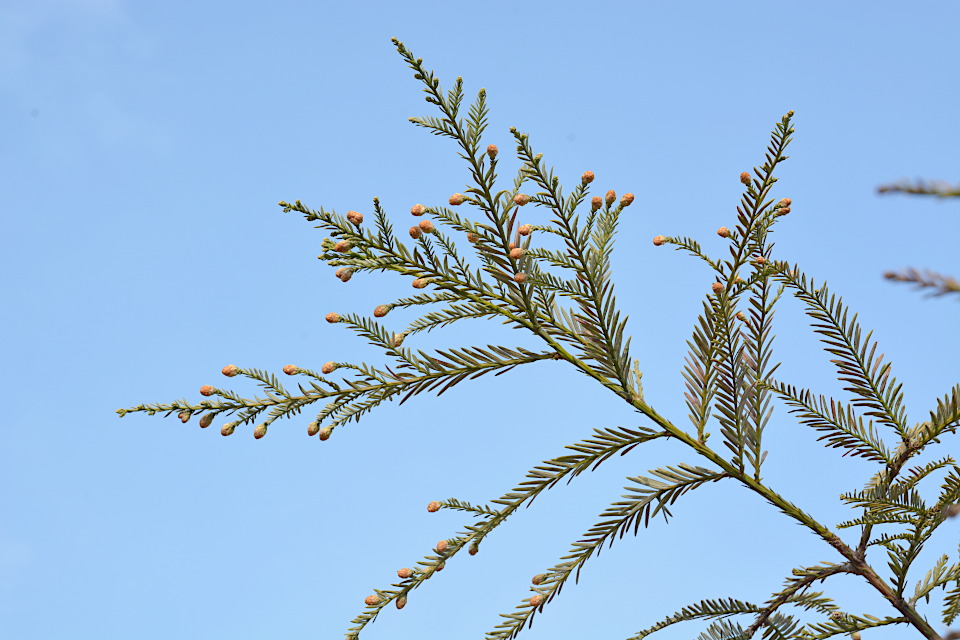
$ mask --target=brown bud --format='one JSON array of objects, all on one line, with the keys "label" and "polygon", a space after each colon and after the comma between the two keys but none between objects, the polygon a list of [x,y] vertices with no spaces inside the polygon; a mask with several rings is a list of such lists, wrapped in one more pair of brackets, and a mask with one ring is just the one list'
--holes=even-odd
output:
[{"label": "brown bud", "polygon": [[498,153],[498,149],[496,145],[490,144],[487,148],[487,153],[490,158],[494,158],[496,157]]},{"label": "brown bud", "polygon": [[378,318],[385,317],[393,307],[390,305],[378,305],[374,311],[374,316]]},{"label": "brown bud", "polygon": [[437,565],[436,566],[436,571],[442,571],[445,567],[445,562],[441,562]]},{"label": "brown bud", "polygon": [[532,227],[528,224],[524,224],[519,227],[518,232],[521,236],[529,236],[532,232]]},{"label": "brown bud", "polygon": [[476,543],[472,543],[468,549],[468,553],[472,556],[477,554],[479,549],[477,544]]},{"label": "brown bud", "polygon": [[791,210],[792,209],[788,206],[789,207],[782,207],[777,210],[777,214],[781,216],[789,214]]},{"label": "brown bud", "polygon": [[407,596],[401,594],[395,601],[396,608],[399,610],[404,608],[407,602]]},{"label": "brown bud", "polygon": [[537,594],[529,599],[531,606],[536,607],[540,606],[544,600],[544,596],[541,594]]},{"label": "brown bud", "polygon": [[335,272],[335,276],[339,279],[344,282],[348,282],[352,278],[353,272],[351,269],[345,267],[339,269]]},{"label": "brown bud", "polygon": [[448,546],[448,541],[446,540],[440,540],[437,544],[436,546],[436,550],[441,553],[445,551]]},{"label": "brown bud", "polygon": [[298,370],[299,370],[297,366],[290,364],[284,366],[282,370],[285,374],[289,375],[293,375],[297,374]]},{"label": "brown bud", "polygon": [[546,574],[536,574],[532,579],[532,584],[536,585],[540,585],[546,577]]},{"label": "brown bud", "polygon": [[233,377],[237,375],[240,371],[240,369],[234,365],[226,365],[222,370],[222,374],[228,377]]},{"label": "brown bud", "polygon": [[257,439],[261,439],[266,435],[267,431],[267,424],[260,424],[255,428],[254,433],[254,437]]},{"label": "brown bud", "polygon": [[719,282],[714,282],[711,287],[713,292],[717,294],[718,294],[724,290],[724,288],[723,284]]},{"label": "brown bud", "polygon": [[745,185],[750,185],[751,183],[751,178],[749,173],[747,172],[742,172],[740,175],[740,182],[744,184]]},{"label": "brown bud", "polygon": [[586,171],[582,174],[581,181],[584,185],[593,182],[595,178],[595,174],[591,171]]},{"label": "brown bud", "polygon": [[520,206],[523,206],[527,204],[531,201],[531,197],[526,194],[518,194],[513,198],[514,203]]},{"label": "brown bud", "polygon": [[346,216],[349,222],[355,225],[359,226],[363,221],[363,215],[359,212],[351,210],[347,212]]},{"label": "brown bud", "polygon": [[625,193],[621,198],[620,203],[621,207],[625,207],[630,206],[633,202],[635,198],[634,194],[630,193]]},{"label": "brown bud", "polygon": [[232,435],[235,429],[235,425],[232,423],[228,423],[223,425],[221,429],[221,435],[226,436]]},{"label": "brown bud", "polygon": [[406,334],[402,333],[396,333],[393,337],[391,344],[392,348],[396,348],[401,346],[405,338]]},{"label": "brown bud", "polygon": [[420,238],[422,234],[422,229],[418,226],[414,226],[409,229],[409,233],[411,237],[415,240]]},{"label": "brown bud", "polygon": [[602,198],[599,196],[594,196],[591,201],[591,211],[597,211],[602,205]]},{"label": "brown bud", "polygon": [[730,236],[730,230],[726,227],[720,227],[717,231],[717,233],[720,237],[727,238]]},{"label": "brown bud", "polygon": [[322,365],[321,372],[324,374],[330,374],[338,368],[338,363],[331,361]]},{"label": "brown bud", "polygon": [[653,244],[656,246],[660,246],[664,244],[666,241],[666,237],[662,235],[657,235],[653,240]]},{"label": "brown bud", "polygon": [[425,233],[432,233],[435,231],[435,227],[433,223],[429,220],[423,220],[418,225],[421,230]]},{"label": "brown bud", "polygon": [[328,323],[338,323],[342,320],[338,313],[331,312],[331,313],[326,314],[325,318]]},{"label": "brown bud", "polygon": [[745,322],[746,321],[746,317],[743,311],[736,313],[736,318],[740,320]]},{"label": "brown bud", "polygon": [[319,432],[319,436],[318,436],[321,441],[324,441],[328,439],[332,433],[333,428],[329,426],[322,428]]},{"label": "brown bud", "polygon": [[215,392],[215,388],[210,385],[203,385],[200,389],[200,394],[204,396],[212,396]]},{"label": "brown bud", "polygon": [[515,249],[518,246],[514,243],[512,242],[508,244],[508,249],[511,250]]},{"label": "brown bud", "polygon": [[766,262],[766,258],[764,256],[760,256],[756,258],[754,262],[758,265],[762,265]]},{"label": "brown bud", "polygon": [[859,631],[855,631],[851,633],[851,640],[861,640],[861,635]]},{"label": "brown bud", "polygon": [[456,193],[449,197],[449,204],[453,206],[458,206],[465,202],[467,198],[462,194]]},{"label": "brown bud", "polygon": [[413,288],[421,289],[426,287],[429,283],[428,279],[424,278],[416,278],[412,283]]},{"label": "brown bud", "polygon": [[412,215],[416,216],[420,216],[424,214],[427,209],[421,204],[415,204],[410,210]]},{"label": "brown bud", "polygon": [[310,437],[314,436],[318,433],[320,429],[319,424],[315,422],[311,422],[308,426],[307,432]]},{"label": "brown bud", "polygon": [[509,256],[514,260],[518,260],[523,257],[524,251],[522,248],[517,247],[510,250]]},{"label": "brown bud", "polygon": [[182,423],[186,423],[190,420],[191,415],[190,411],[186,410],[185,410],[178,413],[178,417],[181,421]]},{"label": "brown bud", "polygon": [[364,602],[369,606],[374,606],[380,602],[380,597],[377,595],[370,595],[365,598]]},{"label": "brown bud", "polygon": [[467,236],[467,240],[472,243],[476,243],[479,239],[479,235],[475,233],[468,233]]},{"label": "brown bud", "polygon": [[616,199],[616,195],[615,191],[611,190],[606,193],[605,197],[605,201],[607,205],[611,205],[614,201]]},{"label": "brown bud", "polygon": [[782,208],[785,207],[790,207],[793,201],[789,198],[783,198],[779,201],[778,206]]},{"label": "brown bud", "polygon": [[398,576],[402,579],[406,579],[411,577],[414,573],[412,569],[406,567],[401,569],[397,572]]},{"label": "brown bud", "polygon": [[209,427],[212,422],[214,418],[214,414],[209,413],[202,416],[199,421],[199,425],[201,428],[205,428]]},{"label": "brown bud", "polygon": [[343,253],[348,252],[352,247],[351,242],[343,240],[336,243],[334,247],[335,251]]},{"label": "brown bud", "polygon": [[527,280],[527,276],[526,274],[521,272],[514,275],[513,278],[515,281],[521,284],[525,282]]},{"label": "brown bud", "polygon": [[428,504],[427,508],[428,512],[434,512],[438,511],[441,507],[441,503],[438,501],[433,501]]}]

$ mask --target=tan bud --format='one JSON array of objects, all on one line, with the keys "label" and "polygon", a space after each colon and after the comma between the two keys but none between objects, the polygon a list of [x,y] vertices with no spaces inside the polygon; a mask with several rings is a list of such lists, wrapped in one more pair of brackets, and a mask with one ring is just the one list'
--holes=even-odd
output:
[{"label": "tan bud", "polygon": [[611,205],[615,200],[616,199],[616,195],[615,191],[611,190],[606,193],[605,197],[605,201],[607,205]]},{"label": "tan bud", "polygon": [[634,194],[630,193],[627,193],[622,196],[620,203],[621,207],[626,207],[632,204],[635,198]]},{"label": "tan bud", "polygon": [[599,196],[594,196],[591,201],[591,211],[597,211],[602,205],[602,198]]},{"label": "tan bud", "polygon": [[740,182],[744,184],[745,185],[750,185],[751,183],[751,178],[749,173],[747,172],[742,172],[740,175]]},{"label": "tan bud", "polygon": [[209,413],[202,416],[199,421],[199,425],[201,428],[205,428],[209,427],[212,422],[214,418],[214,414]]},{"label": "tan bud", "polygon": [[514,203],[520,206],[523,206],[527,204],[531,201],[531,197],[526,194],[518,194],[513,198]]},{"label": "tan bud", "polygon": [[392,344],[392,347],[397,348],[401,346],[407,334],[401,333],[394,334],[391,344]]},{"label": "tan bud", "polygon": [[328,323],[338,323],[341,321],[341,317],[336,313],[331,312],[331,313],[326,314],[325,318]]},{"label": "tan bud", "polygon": [[468,549],[468,553],[472,556],[477,554],[479,550],[478,544],[474,543],[473,542]]},{"label": "tan bud", "polygon": [[401,594],[395,601],[396,609],[400,610],[404,608],[407,602],[407,596]]},{"label": "tan bud", "polygon": [[188,422],[191,416],[191,415],[190,411],[186,410],[179,412],[178,417],[181,421],[184,424]]},{"label": "tan bud", "polygon": [[487,148],[487,153],[490,158],[494,158],[496,157],[498,153],[498,149],[496,145],[490,144]]},{"label": "tan bud", "polygon": [[380,602],[380,597],[377,595],[370,595],[365,598],[364,602],[369,606],[374,606]]},{"label": "tan bud", "polygon": [[428,504],[427,508],[428,512],[434,512],[438,511],[441,507],[441,503],[438,501],[432,501]]},{"label": "tan bud", "polygon": [[456,193],[449,197],[449,204],[453,206],[458,206],[465,202],[467,197],[460,193]]},{"label": "tan bud", "polygon": [[330,361],[321,366],[321,372],[324,374],[330,374],[338,368],[338,364],[336,362]]},{"label": "tan bud", "polygon": [[422,234],[422,229],[418,226],[414,226],[409,229],[409,233],[411,237],[415,240],[420,238]]},{"label": "tan bud", "polygon": [[717,233],[720,237],[727,238],[730,236],[730,230],[726,227],[720,227],[717,231]]},{"label": "tan bud", "polygon": [[418,225],[421,230],[425,233],[432,233],[435,231],[435,227],[433,223],[429,220],[423,220]]},{"label": "tan bud", "polygon": [[479,239],[479,235],[475,233],[468,233],[467,236],[467,240],[472,243],[476,243]]},{"label": "tan bud", "polygon": [[541,594],[537,594],[529,599],[531,606],[536,607],[540,606],[544,600],[544,596]]},{"label": "tan bud", "polygon": [[311,422],[308,426],[307,432],[309,437],[315,436],[319,432],[320,428],[319,424],[315,422]]},{"label": "tan bud", "polygon": [[436,571],[442,571],[445,567],[445,562],[441,562],[437,565],[436,566]]},{"label": "tan bud", "polygon": [[758,256],[755,260],[754,262],[758,265],[762,265],[766,262],[766,258],[763,256]]},{"label": "tan bud", "polygon": [[343,240],[336,243],[334,247],[335,251],[343,253],[348,252],[352,247],[351,242]]},{"label": "tan bud", "polygon": [[524,254],[524,250],[518,247],[511,249],[509,254],[511,258],[515,260],[519,260]]},{"label": "tan bud", "polygon": [[664,244],[666,241],[666,237],[662,235],[657,235],[653,240],[653,244],[656,246],[660,246]]},{"label": "tan bud", "polygon": [[221,370],[222,374],[228,377],[233,377],[237,375],[240,371],[240,369],[234,365],[227,365]]},{"label": "tan bud", "polygon": [[385,317],[389,312],[392,308],[392,305],[379,305],[375,308],[374,312],[374,316],[378,318]]},{"label": "tan bud", "polygon": [[415,204],[410,210],[412,215],[416,216],[420,216],[425,213],[426,209],[423,204]]},{"label": "tan bud", "polygon": [[521,236],[529,236],[532,232],[532,227],[528,224],[524,224],[519,227],[518,231]]},{"label": "tan bud", "polygon": [[299,370],[297,366],[290,364],[283,366],[282,370],[285,374],[290,375],[296,375]]},{"label": "tan bud", "polygon": [[416,278],[412,283],[413,288],[421,289],[426,287],[429,283],[428,279],[424,278]]},{"label": "tan bud", "polygon": [[216,390],[213,386],[209,385],[203,385],[200,389],[200,394],[204,396],[210,396],[214,394]]},{"label": "tan bud", "polygon": [[746,317],[743,311],[736,313],[736,318],[740,320],[745,322],[746,321]]},{"label": "tan bud", "polygon": [[229,436],[233,434],[235,429],[235,425],[233,423],[229,423],[222,426],[221,431],[221,436]]},{"label": "tan bud", "polygon": [[791,210],[792,209],[788,206],[789,207],[782,207],[777,210],[777,214],[781,216],[789,214]]},{"label": "tan bud", "polygon": [[349,222],[355,225],[359,226],[363,221],[363,215],[359,212],[351,210],[347,212],[346,216]]},{"label": "tan bud", "polygon": [[713,292],[717,294],[718,294],[724,290],[724,288],[723,284],[719,282],[714,282],[711,286]]},{"label": "tan bud", "polygon": [[328,426],[321,429],[318,434],[319,440],[324,441],[330,438],[333,428]]},{"label": "tan bud", "polygon": [[259,424],[255,429],[253,434],[256,439],[261,439],[266,435],[267,431],[267,424]]},{"label": "tan bud", "polygon": [[792,204],[792,200],[789,198],[783,198],[779,201],[778,206],[781,207],[790,207]]},{"label": "tan bud", "polygon": [[351,269],[345,267],[339,269],[335,272],[335,276],[339,279],[344,282],[348,282],[352,278],[353,272]]},{"label": "tan bud", "polygon": [[581,177],[581,181],[583,185],[593,182],[595,178],[595,174],[591,171],[585,171]]},{"label": "tan bud", "polygon": [[531,579],[532,584],[536,585],[540,585],[546,577],[546,574],[537,574]]},{"label": "tan bud", "polygon": [[442,553],[447,549],[448,545],[448,541],[446,540],[441,540],[437,543],[436,548],[436,550],[441,553]]},{"label": "tan bud", "polygon": [[521,284],[527,281],[527,274],[521,272],[514,275],[513,278],[515,281]]},{"label": "tan bud", "polygon": [[397,571],[398,576],[402,579],[406,579],[411,577],[414,573],[412,569],[406,567],[401,569]]},{"label": "tan bud", "polygon": [[851,640],[861,640],[861,635],[859,631],[855,631],[851,633]]}]

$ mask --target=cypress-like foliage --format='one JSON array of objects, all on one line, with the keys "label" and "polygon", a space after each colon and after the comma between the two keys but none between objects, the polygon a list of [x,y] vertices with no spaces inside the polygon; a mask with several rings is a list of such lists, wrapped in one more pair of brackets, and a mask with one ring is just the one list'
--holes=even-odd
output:
[{"label": "cypress-like foliage", "polygon": [[[945,591],[940,619],[948,626],[960,615],[960,559],[942,556],[909,591],[918,553],[943,522],[960,511],[960,467],[951,456],[911,467],[914,457],[960,427],[960,384],[948,391],[923,422],[910,423],[892,367],[840,298],[792,264],[775,258],[769,236],[779,218],[791,212],[792,200],[773,197],[774,175],[794,134],[791,111],[776,122],[762,165],[740,175],[744,188],[735,228],[717,230],[729,243],[729,257],[708,257],[695,239],[657,235],[654,245],[670,244],[703,260],[714,278],[692,332],[684,373],[691,431],[658,413],[644,394],[639,363],[631,357],[625,317],[617,308],[610,262],[620,216],[633,201],[633,194],[595,196],[582,214],[595,175],[588,170],[568,195],[524,133],[511,129],[521,166],[510,189],[496,190],[499,149],[481,142],[489,113],[483,89],[462,116],[463,82],[459,77],[449,91],[401,42],[393,41],[440,115],[411,118],[412,123],[453,141],[467,164],[474,184],[444,204],[414,205],[410,212],[421,219],[403,243],[377,198],[369,214],[353,211],[344,214],[281,201],[284,212],[295,211],[327,233],[321,256],[344,281],[358,273],[391,271],[409,277],[417,293],[376,307],[371,317],[331,311],[325,320],[350,329],[385,352],[389,365],[328,361],[319,372],[291,364],[282,371],[297,380],[296,390],[287,389],[274,373],[232,365],[223,368],[224,376],[253,378],[266,394],[249,400],[232,391],[204,385],[202,401],[138,405],[117,413],[176,414],[184,423],[196,413],[205,427],[217,416],[233,416],[220,432],[227,436],[247,424],[259,439],[279,417],[293,417],[314,403],[321,405],[307,431],[323,440],[388,400],[404,401],[425,391],[440,394],[462,382],[546,360],[564,361],[645,416],[649,426],[597,429],[591,438],[567,446],[571,453],[536,464],[515,487],[484,506],[453,498],[429,503],[428,510],[453,509],[471,517],[461,532],[441,541],[413,568],[400,569],[398,582],[365,597],[366,606],[346,632],[352,640],[391,603],[402,610],[410,594],[464,549],[473,556],[487,535],[545,491],[659,437],[683,442],[702,466],[679,462],[631,478],[622,499],[608,506],[556,564],[534,578],[530,593],[486,635],[489,640],[515,638],[603,546],[661,516],[666,520],[675,502],[708,482],[737,482],[815,534],[838,553],[840,562],[797,567],[763,604],[729,598],[692,603],[631,637],[637,640],[678,622],[708,621],[701,639],[774,638],[821,639],[892,624],[907,625],[926,639],[941,638],[918,608],[939,588]],[[863,489],[840,496],[857,514],[835,528],[860,528],[860,544],[848,547],[830,528],[781,496],[763,480],[764,436],[777,398],[828,446],[878,465]],[[851,399],[844,403],[773,378],[773,320],[778,302],[786,292],[800,300]],[[542,350],[493,345],[427,351],[402,346],[408,338],[460,320],[491,317],[540,338]],[[882,594],[892,609],[884,617],[843,611],[830,597],[809,587],[843,573],[856,575]],[[398,333],[379,321],[397,308],[423,308],[423,314]],[[546,224],[519,224],[519,212],[524,206],[541,207],[552,216]],[[820,620],[803,624],[795,609],[818,613]],[[935,473],[943,478],[939,491],[930,485]],[[713,418],[717,435],[707,431]],[[878,570],[876,556],[887,564]]]}]

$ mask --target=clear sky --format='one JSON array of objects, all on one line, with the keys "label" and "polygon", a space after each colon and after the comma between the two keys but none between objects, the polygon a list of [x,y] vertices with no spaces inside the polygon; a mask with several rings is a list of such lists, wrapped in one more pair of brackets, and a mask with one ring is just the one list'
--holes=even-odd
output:
[{"label": "clear sky", "polygon": [[[828,282],[874,333],[904,387],[911,422],[919,421],[960,377],[957,299],[932,299],[881,279],[882,271],[912,266],[960,276],[958,202],[876,194],[876,186],[903,178],[958,179],[957,2],[384,2],[304,3],[0,0],[0,221],[5,417],[0,435],[0,637],[20,640],[339,638],[370,594],[472,520],[456,512],[426,513],[428,501],[455,497],[482,504],[515,487],[528,469],[600,427],[646,424],[610,395],[558,362],[540,363],[379,410],[322,443],[305,435],[312,409],[255,441],[248,427],[229,438],[171,418],[115,415],[116,408],[199,396],[203,384],[223,385],[251,396],[258,388],[219,375],[226,363],[278,371],[288,362],[317,369],[327,360],[385,361],[358,337],[321,319],[329,311],[365,312],[413,291],[399,278],[359,276],[342,285],[316,257],[324,234],[275,203],[300,198],[309,206],[369,212],[375,195],[404,230],[412,203],[443,204],[470,179],[454,145],[406,122],[409,116],[435,114],[389,40],[395,35],[437,72],[445,88],[462,74],[469,99],[485,86],[492,112],[486,141],[500,145],[504,189],[516,169],[508,128],[521,128],[570,190],[588,168],[596,173],[595,191],[637,194],[622,222],[613,269],[650,403],[677,424],[687,424],[681,369],[692,325],[713,277],[700,261],[650,243],[655,234],[696,237],[716,257],[726,249],[715,228],[734,225],[740,173],[761,163],[773,123],[793,108],[797,133],[774,196],[793,198],[793,212],[777,226],[775,255]],[[669,526],[660,520],[595,557],[521,638],[626,638],[691,602],[729,596],[762,603],[798,565],[842,560],[834,551],[747,491],[730,482],[707,485],[677,502]],[[698,459],[676,444],[655,442],[554,490],[489,536],[477,557],[457,556],[440,575],[412,594],[405,610],[387,609],[363,635],[364,640],[481,638],[528,594],[529,578],[554,564],[620,495],[627,476]],[[769,430],[766,481],[830,526],[855,515],[838,504],[837,494],[862,487],[875,465],[838,456],[778,405]],[[845,399],[797,301],[785,300],[776,321],[779,379]],[[416,348],[473,344],[536,345],[532,338],[480,320],[416,338]],[[825,591],[854,613],[893,614],[866,583],[848,578],[826,583]],[[960,519],[947,523],[917,565],[925,570],[941,552],[955,553]],[[660,632],[662,638],[693,638],[706,623],[689,623]],[[915,637],[900,627],[864,633],[864,640]],[[388,316],[397,329],[414,316]],[[954,435],[941,451],[958,451]]]}]

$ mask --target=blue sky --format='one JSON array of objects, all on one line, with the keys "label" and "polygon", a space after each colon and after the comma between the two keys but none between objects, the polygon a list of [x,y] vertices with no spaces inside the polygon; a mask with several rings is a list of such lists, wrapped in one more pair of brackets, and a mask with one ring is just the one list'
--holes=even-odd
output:
[{"label": "blue sky", "polygon": [[[321,317],[329,311],[366,312],[412,290],[396,277],[359,277],[344,285],[316,257],[324,234],[275,202],[301,198],[308,206],[369,212],[376,195],[403,230],[412,203],[443,203],[470,178],[453,145],[407,123],[408,116],[434,114],[389,39],[396,35],[449,86],[461,74],[469,97],[485,86],[492,112],[486,141],[500,145],[505,189],[516,169],[508,127],[518,126],[570,189],[588,168],[596,173],[595,191],[637,194],[621,225],[614,270],[648,397],[662,415],[686,424],[681,368],[690,332],[712,276],[699,261],[649,242],[657,234],[698,237],[715,257],[726,250],[715,228],[734,225],[740,173],[761,163],[771,128],[787,110],[796,110],[795,138],[774,195],[795,201],[775,233],[775,255],[828,282],[874,333],[904,387],[910,419],[917,422],[960,377],[956,300],[932,299],[881,279],[882,271],[913,266],[958,275],[958,203],[876,194],[876,186],[903,178],[958,179],[957,2],[671,2],[301,3],[0,0],[0,116],[6,124],[0,152],[4,298],[3,384],[9,408],[0,435],[0,636],[28,640],[71,638],[337,638],[363,608],[363,599],[471,521],[455,512],[426,513],[427,502],[452,496],[482,504],[513,488],[529,468],[600,427],[646,424],[609,395],[558,363],[543,363],[379,410],[321,444],[304,433],[311,414],[278,423],[258,442],[246,427],[229,439],[172,418],[115,415],[116,408],[199,396],[203,383],[253,394],[253,384],[227,384],[218,371],[228,363],[277,371],[288,362],[318,369],[326,360],[385,362],[374,349]],[[693,601],[730,596],[760,603],[799,565],[841,560],[834,551],[745,490],[720,482],[681,498],[669,526],[660,520],[593,559],[522,638],[626,638]],[[529,578],[554,564],[621,494],[624,478],[666,465],[701,462],[675,444],[655,442],[551,492],[489,536],[477,557],[457,556],[443,573],[413,593],[405,610],[387,609],[362,638],[479,638],[528,595]],[[861,486],[875,468],[825,449],[779,405],[768,432],[767,482],[830,526],[853,516],[835,496]],[[844,397],[796,301],[784,301],[776,325],[780,380]],[[531,338],[482,320],[419,337],[418,349],[473,344],[536,345]],[[891,614],[866,584],[849,578],[823,587],[853,613]],[[917,567],[955,549],[960,523],[950,521]],[[659,633],[666,639],[694,637],[706,625],[691,622]],[[903,628],[865,632],[865,640],[905,637]],[[413,317],[390,315],[397,328]]]}]

